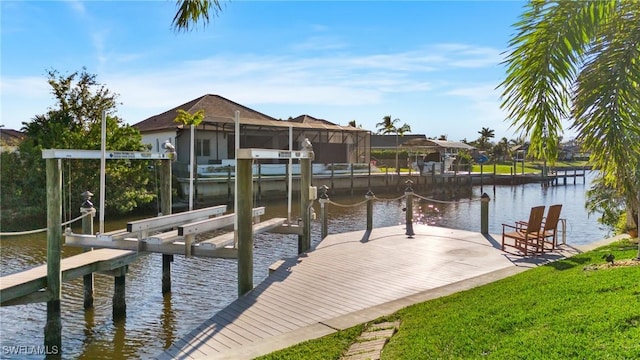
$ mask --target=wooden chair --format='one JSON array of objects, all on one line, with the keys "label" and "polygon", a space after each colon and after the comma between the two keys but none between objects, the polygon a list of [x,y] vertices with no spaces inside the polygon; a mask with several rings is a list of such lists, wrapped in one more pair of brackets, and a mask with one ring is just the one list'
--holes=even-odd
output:
[{"label": "wooden chair", "polygon": [[543,225],[542,236],[545,242],[551,244],[551,250],[554,250],[557,246],[557,229],[559,221],[562,204],[557,204],[555,205],[551,205],[548,210],[547,215],[543,220]]},{"label": "wooden chair", "polygon": [[531,207],[529,219],[527,222],[519,221],[513,225],[503,224],[502,241],[502,250],[505,251],[505,246],[511,246],[521,251],[526,256],[532,252],[535,254],[544,252],[544,235],[542,231],[542,222],[544,215],[545,206]]}]

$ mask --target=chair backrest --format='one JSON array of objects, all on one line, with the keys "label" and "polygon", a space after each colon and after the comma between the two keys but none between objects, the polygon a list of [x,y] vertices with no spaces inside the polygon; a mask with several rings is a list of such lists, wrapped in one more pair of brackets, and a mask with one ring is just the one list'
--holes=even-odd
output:
[{"label": "chair backrest", "polygon": [[542,221],[544,214],[545,206],[538,206],[536,207],[532,207],[531,210],[529,220],[526,229],[526,233],[533,233],[541,231]]},{"label": "chair backrest", "polygon": [[552,231],[557,229],[557,227],[562,206],[561,204],[558,204],[550,206],[546,217],[544,225],[544,230],[547,231]]}]

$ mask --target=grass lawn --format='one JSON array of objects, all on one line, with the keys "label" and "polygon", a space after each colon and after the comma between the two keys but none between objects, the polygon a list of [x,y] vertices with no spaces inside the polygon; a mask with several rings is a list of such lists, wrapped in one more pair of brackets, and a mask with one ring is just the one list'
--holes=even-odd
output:
[{"label": "grass lawn", "polygon": [[[496,164],[496,174],[512,174],[513,168],[511,164]],[[524,173],[540,173],[541,171],[539,168],[531,167],[531,164],[525,163]],[[482,167],[483,173],[488,174],[493,173],[494,169],[493,164],[487,164]],[[481,165],[476,164],[472,166],[472,172],[479,173],[481,169]],[[516,174],[522,174],[522,168],[520,163],[518,163],[515,170]]]},{"label": "grass lawn", "polygon": [[[637,240],[623,240],[592,251],[536,268],[490,284],[441,298],[410,306],[375,322],[399,319],[403,323],[382,352],[382,359],[627,359],[640,359],[640,266],[607,266],[603,256],[612,253],[617,261],[635,258],[638,252]],[[338,359],[360,333],[362,325],[319,339],[310,341],[258,358],[263,359]]]}]

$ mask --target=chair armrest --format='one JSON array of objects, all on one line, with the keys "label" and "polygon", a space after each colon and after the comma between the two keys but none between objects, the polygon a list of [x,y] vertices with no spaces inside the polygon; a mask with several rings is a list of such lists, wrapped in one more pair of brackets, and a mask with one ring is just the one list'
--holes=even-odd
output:
[{"label": "chair armrest", "polygon": [[517,231],[520,231],[520,228],[517,226],[506,224],[503,223],[502,225],[503,227],[503,233],[505,230],[505,228],[509,228],[514,229]]}]

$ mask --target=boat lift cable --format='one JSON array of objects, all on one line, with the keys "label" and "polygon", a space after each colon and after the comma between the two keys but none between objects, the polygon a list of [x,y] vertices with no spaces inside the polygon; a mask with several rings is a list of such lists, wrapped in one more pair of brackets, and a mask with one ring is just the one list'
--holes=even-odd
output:
[{"label": "boat lift cable", "polygon": [[[33,234],[43,232],[45,232],[49,229],[45,228],[41,228],[43,229],[39,229],[19,232],[0,232],[0,236],[17,236]],[[61,226],[66,226],[71,224],[81,219],[86,216],[92,215],[92,213],[88,212],[68,221],[61,224]]]}]

